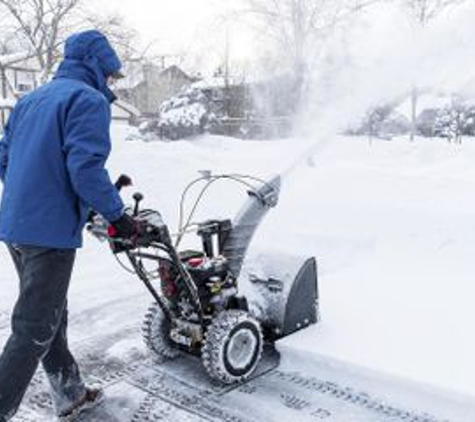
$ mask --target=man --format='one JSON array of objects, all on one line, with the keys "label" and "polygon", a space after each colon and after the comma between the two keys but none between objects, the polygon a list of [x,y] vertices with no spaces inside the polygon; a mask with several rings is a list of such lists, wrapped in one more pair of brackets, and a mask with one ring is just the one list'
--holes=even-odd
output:
[{"label": "man", "polygon": [[0,212],[0,239],[6,243],[11,254],[20,279],[20,293],[12,315],[12,333],[0,358],[0,422],[6,422],[14,415],[37,368],[41,362],[50,382],[53,400],[58,416],[67,419],[99,400],[102,392],[85,386],[76,362],[68,348],[67,335],[67,294],[76,252],[82,245],[82,231],[91,209],[103,215],[116,229],[119,237],[130,238],[137,232],[133,219],[124,214],[124,206],[104,167],[110,151],[110,104],[115,98],[107,84],[120,75],[121,62],[105,36],[94,30],[72,35],[66,42],[64,58],[53,80],[20,100],[11,115],[0,144],[0,178],[4,184]]}]

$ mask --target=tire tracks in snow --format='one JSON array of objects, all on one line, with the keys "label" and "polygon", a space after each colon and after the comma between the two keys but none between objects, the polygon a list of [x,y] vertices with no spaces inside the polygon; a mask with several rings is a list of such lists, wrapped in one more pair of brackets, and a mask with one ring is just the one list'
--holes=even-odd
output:
[{"label": "tire tracks in snow", "polygon": [[[242,402],[250,409],[258,409],[259,404],[266,400],[273,406],[286,414],[303,421],[400,422],[454,422],[420,411],[402,408],[380,399],[372,393],[361,391],[350,386],[295,372],[275,369],[241,386],[213,388],[209,382],[196,383],[196,374],[190,374],[189,382],[181,376],[175,377],[172,370],[167,372],[170,362],[154,359],[140,351],[133,351],[122,358],[111,356],[104,352],[116,343],[125,339],[141,341],[135,327],[97,338],[80,347],[77,352],[86,380],[109,391],[112,386],[123,383],[143,392],[144,397],[135,403],[135,409],[130,419],[110,419],[127,422],[145,422],[161,420],[191,422],[255,422],[262,419],[263,412],[243,411]],[[15,422],[37,422],[51,420],[51,401],[47,392],[46,376],[41,371],[35,379],[21,412]],[[280,420],[269,415],[268,421]]]},{"label": "tire tracks in snow", "polygon": [[[172,422],[245,422],[291,420],[318,422],[458,422],[458,419],[445,419],[421,410],[413,404],[409,408],[391,403],[391,399],[381,399],[379,390],[352,387],[354,380],[344,380],[338,372],[318,376],[318,371],[306,373],[287,366],[285,370],[273,368],[243,385],[227,387],[217,386],[204,377],[199,360],[186,359],[176,362],[153,359],[142,347],[139,324],[128,324],[127,315],[129,308],[123,304],[131,298],[127,298],[82,311],[89,315],[80,315],[72,318],[73,329],[86,331],[74,344],[75,353],[87,382],[103,387],[108,395],[116,387],[129,399],[130,413],[126,416],[114,409],[110,410],[111,418],[100,416],[91,419],[83,418],[84,422],[95,421],[147,422],[165,420]],[[38,371],[15,422],[40,422],[53,420],[45,373]],[[111,327],[105,332],[95,329],[90,331],[99,333],[90,335],[83,325],[94,324],[108,311],[122,318],[116,326]],[[178,374],[177,368],[183,369]]]},{"label": "tire tracks in snow", "polygon": [[[302,389],[317,393],[347,404],[367,410],[372,413],[385,417],[388,421],[419,422],[450,422],[446,419],[440,419],[425,412],[421,413],[405,409],[392,405],[385,401],[377,398],[370,394],[358,391],[351,387],[340,385],[332,381],[326,381],[311,377],[307,377],[299,373],[286,372],[277,370],[269,376],[279,382],[288,385],[290,384]],[[291,404],[298,406],[302,408],[307,406],[301,404],[306,402],[297,396],[291,396]]]}]

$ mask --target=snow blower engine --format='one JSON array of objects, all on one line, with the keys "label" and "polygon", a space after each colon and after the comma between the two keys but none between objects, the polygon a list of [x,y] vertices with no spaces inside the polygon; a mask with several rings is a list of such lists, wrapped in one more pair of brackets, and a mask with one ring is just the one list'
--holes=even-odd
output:
[{"label": "snow blower engine", "polygon": [[[138,276],[155,299],[146,316],[143,329],[146,345],[155,354],[163,358],[173,358],[184,352],[200,356],[205,369],[212,379],[228,384],[245,381],[251,376],[261,359],[264,342],[271,343],[319,321],[316,259],[262,254],[254,260],[246,257],[249,246],[258,226],[268,211],[278,204],[281,183],[279,175],[268,182],[250,176],[236,175],[215,175],[204,171],[202,176],[191,182],[183,192],[180,205],[179,231],[172,236],[158,211],[141,208],[142,194],[134,193],[135,205],[125,211],[139,223],[140,234],[130,241],[114,237],[107,221],[99,215],[94,216],[87,229],[96,237],[108,243],[121,265]],[[244,185],[248,192],[248,198],[235,220],[215,220],[193,223],[193,217],[202,198],[211,185],[220,180],[234,181]],[[191,232],[199,235],[201,250],[180,250],[179,246],[184,236]],[[186,220],[184,214],[185,200],[191,189],[205,182]],[[128,185],[128,179],[122,175],[116,186]]]}]

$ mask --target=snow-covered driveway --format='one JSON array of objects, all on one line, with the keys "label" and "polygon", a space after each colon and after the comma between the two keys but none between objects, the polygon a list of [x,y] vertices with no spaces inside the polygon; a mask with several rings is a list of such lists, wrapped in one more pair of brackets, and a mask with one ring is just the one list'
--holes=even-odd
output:
[{"label": "snow-covered driveway", "polygon": [[[120,269],[105,246],[87,238],[80,253],[70,296],[71,320],[71,341],[90,380],[103,382],[116,400],[110,404],[122,409],[120,421],[161,420],[278,420],[279,414],[309,420],[348,421],[425,421],[419,413],[429,412],[428,421],[475,421],[475,339],[472,326],[475,316],[474,298],[475,246],[475,147],[469,139],[462,147],[424,140],[411,144],[407,140],[381,141],[369,146],[363,138],[336,138],[309,163],[305,162],[285,178],[281,205],[267,219],[255,242],[255,249],[284,250],[318,256],[323,322],[281,342],[282,364],[277,370],[227,394],[203,398],[203,405],[194,404],[203,386],[192,393],[178,380],[167,379],[167,374],[157,374],[145,357],[138,328],[150,298],[137,280]],[[135,177],[135,188],[144,192],[148,207],[160,209],[172,228],[176,227],[179,195],[198,170],[211,169],[216,172],[249,173],[264,177],[287,168],[304,144],[297,139],[272,142],[245,142],[220,138],[205,138],[198,141],[169,143],[124,141],[130,128],[114,125],[115,150],[110,163],[112,176],[125,172]],[[0,343],[8,334],[8,315],[16,295],[16,279],[5,248],[0,249]],[[216,186],[197,217],[232,216],[244,198],[242,191],[227,184]],[[41,378],[32,388],[24,413],[25,420],[42,420]],[[213,406],[230,415],[213,416]],[[28,419],[28,407],[35,410],[33,418]],[[181,400],[191,404],[187,411]],[[425,384],[412,384],[409,379]]]}]

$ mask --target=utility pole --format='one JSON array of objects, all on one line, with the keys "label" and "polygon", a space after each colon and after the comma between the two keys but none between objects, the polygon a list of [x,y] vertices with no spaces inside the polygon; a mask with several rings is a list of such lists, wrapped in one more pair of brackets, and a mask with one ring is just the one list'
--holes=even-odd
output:
[{"label": "utility pole", "polygon": [[230,74],[229,76],[230,68],[230,40],[229,25],[226,30],[225,41],[225,56],[224,71],[225,93],[225,100],[226,116],[229,117],[230,113],[231,98],[230,93],[230,80],[229,82]]}]

